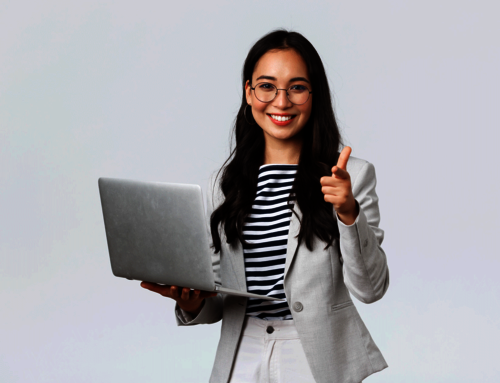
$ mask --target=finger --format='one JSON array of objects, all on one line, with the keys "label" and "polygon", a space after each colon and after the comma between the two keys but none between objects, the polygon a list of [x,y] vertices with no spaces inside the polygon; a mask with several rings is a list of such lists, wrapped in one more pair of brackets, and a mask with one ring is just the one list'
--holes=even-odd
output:
[{"label": "finger", "polygon": [[334,166],[332,169],[332,174],[336,176],[335,177],[343,179],[347,179],[350,177],[348,172],[345,170],[337,166]]},{"label": "finger", "polygon": [[324,195],[324,199],[327,203],[328,202],[332,204],[335,205],[337,202],[338,197],[333,195],[327,194]]},{"label": "finger", "polygon": [[140,286],[146,289],[150,289],[152,288],[154,284],[149,282],[143,281],[140,284]]},{"label": "finger", "polygon": [[322,187],[322,190],[323,194],[328,195],[336,195],[338,193],[338,189],[333,187],[328,187],[324,186],[326,187]]},{"label": "finger", "polygon": [[183,288],[182,290],[181,299],[185,300],[189,300],[189,296],[190,290],[189,288]]},{"label": "finger", "polygon": [[346,168],[349,157],[352,151],[351,147],[347,146],[345,146],[341,152],[337,163],[337,167],[341,168],[341,169],[345,170]]},{"label": "finger", "polygon": [[193,290],[192,299],[195,300],[199,299],[200,295],[200,290]]},{"label": "finger", "polygon": [[320,182],[322,186],[333,186],[337,184],[338,182],[335,177],[334,177],[325,176],[320,179]]},{"label": "finger", "polygon": [[161,286],[155,283],[143,281],[140,284],[140,286],[146,289],[151,289],[157,287]]},{"label": "finger", "polygon": [[169,290],[170,286],[163,285],[159,285],[154,283],[148,282],[141,282],[141,287],[142,287],[149,290],[163,295]]},{"label": "finger", "polygon": [[322,177],[320,181],[322,187],[338,187],[342,185],[343,181],[341,181],[341,178],[335,174],[333,174],[332,177]]},{"label": "finger", "polygon": [[176,286],[171,286],[170,292],[170,296],[175,299],[179,298],[179,288]]}]

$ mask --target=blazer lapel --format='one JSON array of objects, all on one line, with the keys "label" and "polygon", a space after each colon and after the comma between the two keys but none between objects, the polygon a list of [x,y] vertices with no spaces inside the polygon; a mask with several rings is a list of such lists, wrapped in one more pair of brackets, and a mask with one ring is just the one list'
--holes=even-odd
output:
[{"label": "blazer lapel", "polygon": [[231,265],[234,274],[240,291],[247,291],[246,282],[246,277],[244,261],[244,256],[242,244],[239,240],[235,240],[233,245],[231,245],[233,254],[229,257]]},{"label": "blazer lapel", "polygon": [[288,237],[287,248],[287,252],[285,265],[284,280],[286,279],[287,274],[296,252],[298,245],[298,240],[296,237],[298,236],[300,229],[300,220],[302,219],[302,215],[297,203],[295,201],[294,208],[294,213],[292,213],[289,230]]}]

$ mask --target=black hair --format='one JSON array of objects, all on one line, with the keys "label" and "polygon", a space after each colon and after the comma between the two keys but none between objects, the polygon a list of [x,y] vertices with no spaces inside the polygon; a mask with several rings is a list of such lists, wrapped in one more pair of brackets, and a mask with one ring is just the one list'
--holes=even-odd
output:
[{"label": "black hair", "polygon": [[250,50],[244,64],[242,74],[242,102],[234,122],[233,135],[235,143],[228,158],[219,171],[217,178],[222,192],[225,197],[223,203],[214,210],[210,218],[210,222],[213,245],[215,252],[219,252],[221,248],[219,227],[222,226],[228,243],[238,240],[245,243],[242,232],[246,218],[249,214],[256,195],[259,167],[263,164],[265,143],[263,131],[255,122],[251,113],[244,113],[247,106],[245,94],[245,86],[247,79],[251,83],[255,65],[267,51],[293,49],[302,57],[306,65],[313,92],[312,110],[309,118],[301,133],[303,141],[292,195],[302,212],[301,226],[298,236],[299,245],[304,239],[307,249],[312,250],[314,236],[325,242],[328,248],[339,235],[337,223],[333,213],[333,205],[325,201],[321,190],[320,177],[331,176],[331,168],[337,163],[341,142],[341,137],[332,106],[332,101],[326,73],[320,57],[313,45],[300,33],[279,29],[269,33],[256,42]]}]

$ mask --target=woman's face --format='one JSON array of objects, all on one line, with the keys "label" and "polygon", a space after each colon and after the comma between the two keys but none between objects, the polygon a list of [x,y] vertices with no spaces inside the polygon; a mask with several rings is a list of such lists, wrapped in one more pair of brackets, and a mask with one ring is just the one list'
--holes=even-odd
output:
[{"label": "woman's face", "polygon": [[[292,104],[289,100],[285,91],[280,90],[273,101],[267,103],[259,101],[255,95],[255,91],[251,90],[249,81],[245,85],[247,102],[250,106],[255,120],[263,130],[267,143],[278,140],[284,141],[296,138],[310,117],[312,106],[312,93],[307,102],[301,105]],[[305,86],[312,91],[306,65],[301,56],[294,49],[268,51],[260,58],[255,67],[252,78],[252,87],[264,82],[275,85],[279,89],[289,89],[292,85]]]}]

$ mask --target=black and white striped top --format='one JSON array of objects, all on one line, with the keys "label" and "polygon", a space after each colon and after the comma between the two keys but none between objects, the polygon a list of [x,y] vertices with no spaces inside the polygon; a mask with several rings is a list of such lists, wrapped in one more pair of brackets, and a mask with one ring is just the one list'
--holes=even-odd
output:
[{"label": "black and white striped top", "polygon": [[[248,292],[280,298],[285,298],[283,283],[289,229],[293,205],[287,203],[297,171],[298,165],[279,165],[271,164],[261,166],[259,171],[256,197],[251,212],[247,218],[242,232],[247,245],[243,245],[247,287]],[[280,320],[293,319],[287,302],[273,301],[266,301],[249,297],[246,311],[247,315],[267,320]]]}]

